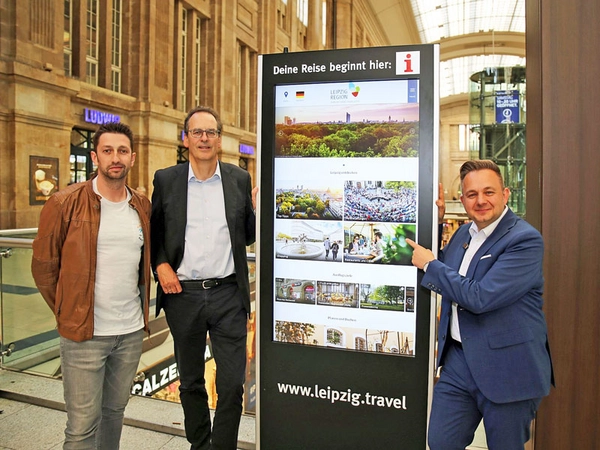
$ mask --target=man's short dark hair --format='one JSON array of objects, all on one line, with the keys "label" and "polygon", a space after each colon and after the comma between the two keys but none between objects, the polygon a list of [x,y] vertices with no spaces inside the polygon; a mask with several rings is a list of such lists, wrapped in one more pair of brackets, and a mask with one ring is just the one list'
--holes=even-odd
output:
[{"label": "man's short dark hair", "polygon": [[473,160],[463,163],[460,169],[460,174],[461,186],[463,181],[467,174],[473,171],[486,170],[486,169],[494,171],[498,176],[500,180],[502,188],[504,188],[504,184],[502,175],[500,169],[496,163],[490,160]]},{"label": "man's short dark hair", "polygon": [[193,115],[199,112],[205,112],[211,114],[215,119],[217,123],[217,129],[221,134],[223,126],[220,118],[218,113],[212,108],[207,106],[196,106],[189,111],[185,119],[184,124],[184,130],[186,133],[189,131],[188,127],[189,121]]},{"label": "man's short dark hair", "polygon": [[97,130],[93,136],[93,152],[97,148],[100,137],[105,133],[122,134],[128,137],[130,144],[131,151],[133,152],[134,146],[134,136],[131,128],[127,125],[121,122],[107,122],[109,123],[102,124]]}]

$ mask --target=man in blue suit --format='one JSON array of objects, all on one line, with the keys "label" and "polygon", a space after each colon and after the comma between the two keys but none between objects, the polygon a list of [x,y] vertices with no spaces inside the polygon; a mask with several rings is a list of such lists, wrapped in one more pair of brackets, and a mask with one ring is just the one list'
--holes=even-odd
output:
[{"label": "man in blue suit", "polygon": [[[189,112],[184,123],[184,144],[189,150],[189,162],[155,172],[151,222],[152,266],[158,279],[156,315],[163,307],[174,341],[175,356],[180,376],[180,398],[184,410],[186,435],[192,449],[236,450],[238,429],[242,411],[243,384],[245,375],[247,320],[250,309],[250,298],[246,246],[255,242],[255,203],[257,188],[252,189],[250,174],[241,168],[217,160],[221,144],[222,123],[216,111],[207,107],[196,107]],[[217,369],[216,382],[218,399],[212,430],[204,375],[207,332],[209,333]]]},{"label": "man in blue suit", "polygon": [[407,239],[413,250],[412,264],[425,271],[421,285],[443,296],[439,327],[437,363],[441,370],[441,376],[435,386],[427,440],[431,450],[463,450],[472,442],[476,428],[483,418],[489,450],[522,450],[529,437],[531,422],[543,396],[547,396],[554,381],[544,313],[542,309],[543,276],[542,271],[543,241],[538,231],[517,216],[506,206],[510,193],[504,185],[499,167],[493,161],[477,160],[464,163],[460,170],[462,194],[461,201],[471,222],[460,227],[436,259],[431,251]]}]

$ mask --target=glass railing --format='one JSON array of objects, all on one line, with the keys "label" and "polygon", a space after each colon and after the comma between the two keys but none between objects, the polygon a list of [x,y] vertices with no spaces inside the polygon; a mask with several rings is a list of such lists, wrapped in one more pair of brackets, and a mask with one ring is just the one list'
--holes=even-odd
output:
[{"label": "glass railing", "polygon": [[3,368],[26,371],[55,377],[60,369],[59,354],[59,341],[55,326],[54,316],[37,289],[30,272],[32,251],[31,244],[36,232],[35,228],[24,230],[6,230],[0,232],[0,313],[0,340],[2,344],[2,358],[0,362]]},{"label": "glass railing", "polygon": [[[59,338],[53,313],[44,300],[36,287],[31,274],[32,245],[37,229],[0,231],[0,350],[2,354],[0,365],[3,369],[20,371],[57,378],[61,377],[59,346]],[[153,397],[178,402],[178,373],[174,359],[172,339],[163,313],[155,318],[154,311],[156,285],[152,282],[150,317],[150,335],[145,338],[142,355],[132,390],[133,394]],[[252,298],[252,313],[250,317],[248,335],[248,352],[249,356],[246,387],[245,412],[252,414],[255,409],[255,375],[254,371],[255,339],[255,253],[248,253],[248,260]],[[211,375],[214,371],[210,345],[207,354],[207,389],[211,383]],[[216,398],[208,400],[212,408],[217,403]]]}]

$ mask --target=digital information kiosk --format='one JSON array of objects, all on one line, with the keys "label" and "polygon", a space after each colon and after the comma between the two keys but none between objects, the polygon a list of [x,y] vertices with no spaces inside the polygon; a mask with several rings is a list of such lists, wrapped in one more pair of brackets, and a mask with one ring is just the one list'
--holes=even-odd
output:
[{"label": "digital information kiosk", "polygon": [[405,239],[412,239],[429,248],[437,247],[437,172],[439,105],[438,76],[439,50],[437,45],[425,45],[274,54],[259,56],[259,146],[260,210],[257,291],[259,346],[258,370],[257,449],[379,449],[396,448],[425,449],[428,410],[433,382],[435,302],[430,292],[419,285],[422,274],[411,263],[412,250]]}]

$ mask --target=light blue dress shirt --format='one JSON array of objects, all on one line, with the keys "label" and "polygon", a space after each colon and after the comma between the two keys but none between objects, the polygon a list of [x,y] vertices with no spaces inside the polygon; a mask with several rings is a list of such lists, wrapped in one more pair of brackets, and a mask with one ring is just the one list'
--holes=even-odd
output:
[{"label": "light blue dress shirt", "polygon": [[177,270],[178,278],[182,280],[217,278],[222,278],[234,273],[235,269],[229,231],[226,219],[225,206],[220,164],[218,164],[214,175],[210,178],[203,181],[196,178],[190,163],[188,175],[187,214],[184,254],[181,264]]}]

